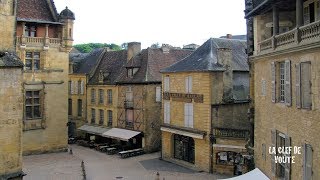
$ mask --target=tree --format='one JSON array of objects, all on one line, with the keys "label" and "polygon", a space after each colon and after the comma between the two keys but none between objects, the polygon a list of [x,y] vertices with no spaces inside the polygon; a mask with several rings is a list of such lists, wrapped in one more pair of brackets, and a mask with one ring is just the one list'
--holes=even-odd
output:
[{"label": "tree", "polygon": [[108,47],[112,50],[113,50],[117,51],[123,49],[120,46],[112,43],[111,44],[103,43],[87,43],[83,44],[79,44],[72,46],[78,50],[82,53],[88,53],[95,49],[100,48]]}]

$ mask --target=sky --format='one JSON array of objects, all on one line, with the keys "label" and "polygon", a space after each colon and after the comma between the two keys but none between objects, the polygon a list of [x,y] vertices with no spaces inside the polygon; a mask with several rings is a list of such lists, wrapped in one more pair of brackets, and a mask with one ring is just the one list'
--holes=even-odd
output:
[{"label": "sky", "polygon": [[148,47],[155,43],[164,44],[169,44],[173,46],[180,47],[184,45],[194,43],[200,45],[210,38],[223,36],[227,34],[239,35],[246,34],[246,23],[244,17],[244,0],[89,0],[54,0],[56,6],[59,14],[66,6],[75,13],[76,18],[74,26],[74,44],[87,43],[93,42],[98,43],[114,43],[120,45],[126,42],[141,42],[143,48]]}]

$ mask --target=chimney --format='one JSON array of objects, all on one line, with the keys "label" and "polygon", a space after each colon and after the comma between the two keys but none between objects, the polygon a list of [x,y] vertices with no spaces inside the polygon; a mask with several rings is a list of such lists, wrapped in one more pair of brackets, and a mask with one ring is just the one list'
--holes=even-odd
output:
[{"label": "chimney", "polygon": [[172,48],[172,46],[168,44],[162,44],[161,50],[162,48],[163,53],[169,53],[171,48]]},{"label": "chimney", "polygon": [[225,70],[223,73],[223,101],[226,102],[232,102],[233,100],[233,78],[232,59],[232,50],[227,48],[219,48],[218,50],[217,48],[218,58],[218,63],[222,65],[225,69]]},{"label": "chimney", "polygon": [[232,34],[227,34],[226,37],[228,39],[232,39]]},{"label": "chimney", "polygon": [[141,43],[139,42],[129,42],[127,48],[127,61],[128,61],[135,56],[141,51]]}]

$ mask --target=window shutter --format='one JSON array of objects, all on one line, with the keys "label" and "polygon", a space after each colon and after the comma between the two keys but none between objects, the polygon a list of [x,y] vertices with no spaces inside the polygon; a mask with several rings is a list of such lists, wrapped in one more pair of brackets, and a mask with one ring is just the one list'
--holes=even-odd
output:
[{"label": "window shutter", "polygon": [[301,108],[301,64],[299,63],[300,64],[296,64],[296,104],[297,108]]},{"label": "window shutter", "polygon": [[74,94],[74,88],[75,84],[74,83],[76,82],[72,81],[71,84],[71,94]]},{"label": "window shutter", "polygon": [[169,77],[165,77],[164,80],[165,81],[164,86],[164,90],[165,92],[169,91],[170,87],[170,78]]},{"label": "window shutter", "polygon": [[188,105],[189,104],[185,103],[184,108],[184,117],[185,127],[188,127],[189,123],[188,125],[189,122],[188,115],[188,109],[189,111]]},{"label": "window shutter", "polygon": [[81,86],[80,94],[84,94],[84,81],[82,79],[81,83],[80,87]]},{"label": "window shutter", "polygon": [[167,123],[170,124],[170,102],[167,102],[167,115],[166,113],[167,117]]},{"label": "window shutter", "polygon": [[[285,147],[290,147],[291,145],[291,137],[290,137],[286,135],[285,140]],[[285,166],[286,164],[286,169],[289,169],[289,173],[291,168],[291,163],[286,163]],[[286,157],[291,157],[291,154],[285,154]]]},{"label": "window shutter", "polygon": [[302,108],[311,109],[312,104],[311,91],[311,63],[309,62],[302,62],[300,66],[300,77],[301,87],[300,85],[301,93],[301,102]]},{"label": "window shutter", "polygon": [[275,82],[276,77],[276,73],[275,68],[276,70],[275,63],[276,62],[272,62],[271,65],[271,84],[272,82],[271,86],[271,90],[272,94],[271,93],[272,102],[275,103],[276,101],[276,80]]},{"label": "window shutter", "polygon": [[[275,129],[272,129],[271,132],[271,147],[276,147],[277,139],[277,133]],[[276,174],[276,167],[275,158],[275,154],[271,154],[271,167],[272,175],[275,176]]]},{"label": "window shutter", "polygon": [[74,84],[74,93],[77,94],[78,94],[78,81],[75,81]]},{"label": "window shutter", "polygon": [[192,91],[192,76],[189,76],[188,81],[188,83],[189,93],[193,92]]},{"label": "window shutter", "polygon": [[191,102],[189,105],[189,117],[188,115],[189,120],[188,125],[190,126],[187,126],[193,128],[193,105]]},{"label": "window shutter", "polygon": [[189,93],[189,77],[185,77],[185,92],[188,93]]},{"label": "window shutter", "polygon": [[156,102],[161,102],[161,87],[156,87]]},{"label": "window shutter", "polygon": [[312,149],[311,145],[306,144],[305,147],[305,155],[306,159],[305,166],[306,170],[305,173],[306,177],[305,175],[305,180],[312,180]]},{"label": "window shutter", "polygon": [[290,60],[286,60],[285,63],[285,103],[287,106],[291,106],[291,98],[292,100],[291,95],[291,64]]}]

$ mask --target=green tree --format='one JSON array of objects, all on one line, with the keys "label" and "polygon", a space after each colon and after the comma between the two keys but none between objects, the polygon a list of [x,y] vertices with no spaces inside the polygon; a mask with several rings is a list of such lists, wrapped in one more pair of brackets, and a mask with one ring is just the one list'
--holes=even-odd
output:
[{"label": "green tree", "polygon": [[123,49],[120,46],[113,43],[109,44],[105,43],[87,43],[83,44],[79,44],[72,46],[81,52],[82,53],[88,53],[95,49],[100,48],[108,47],[112,50],[113,50],[117,51]]}]

